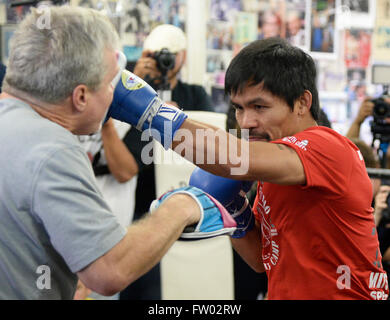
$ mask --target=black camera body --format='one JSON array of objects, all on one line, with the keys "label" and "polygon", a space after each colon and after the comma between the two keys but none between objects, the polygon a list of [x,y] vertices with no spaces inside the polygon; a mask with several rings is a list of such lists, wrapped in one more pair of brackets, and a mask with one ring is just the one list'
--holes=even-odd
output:
[{"label": "black camera body", "polygon": [[373,112],[374,120],[377,119],[379,120],[380,119],[382,120],[386,118],[390,118],[390,104],[385,101],[384,97],[381,97],[370,101],[372,101],[374,103],[374,107]]},{"label": "black camera body", "polygon": [[[161,50],[153,53],[150,57],[154,59],[156,62],[157,67],[161,74],[162,75],[156,78],[152,78],[147,74],[144,79],[150,86],[157,91],[170,92],[170,86],[167,74],[169,70],[173,69],[175,66],[176,58],[176,54],[170,52],[166,47]],[[171,99],[167,96],[164,96],[169,100]]]},{"label": "black camera body", "polygon": [[167,74],[168,71],[174,68],[175,64],[176,56],[175,54],[170,52],[167,48],[163,48],[162,50],[153,53],[152,58],[156,59],[158,69],[159,69],[163,76]]},{"label": "black camera body", "polygon": [[371,124],[371,130],[374,136],[374,139],[378,139],[382,142],[390,142],[390,121],[385,119],[390,118],[390,104],[385,101],[385,97],[388,95],[384,95],[384,96],[371,100],[374,104],[373,113],[373,120]]}]

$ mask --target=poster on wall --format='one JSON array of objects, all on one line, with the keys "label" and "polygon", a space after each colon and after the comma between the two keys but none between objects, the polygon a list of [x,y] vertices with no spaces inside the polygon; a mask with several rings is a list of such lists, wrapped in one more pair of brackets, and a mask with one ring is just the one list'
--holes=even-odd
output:
[{"label": "poster on wall", "polygon": [[376,62],[381,62],[390,63],[390,0],[377,0],[376,21],[373,38],[373,60]]},{"label": "poster on wall", "polygon": [[348,88],[347,86],[348,93],[348,97],[349,101],[353,101],[360,100],[360,101],[366,97],[366,70],[361,68],[353,68],[347,70],[347,78]]},{"label": "poster on wall", "polygon": [[242,0],[208,0],[208,14],[209,12],[206,34],[207,43],[206,72],[206,82],[211,88],[216,87],[214,94],[215,94],[219,103],[224,104],[223,100],[218,100],[219,97],[217,89],[223,88],[226,69],[230,62],[233,56],[235,23],[236,23],[237,15],[242,11]]},{"label": "poster on wall", "polygon": [[103,13],[108,17],[115,27],[118,33],[120,33],[120,19],[123,15],[122,1],[118,0],[70,0],[69,3],[72,6],[76,6],[95,9]]},{"label": "poster on wall", "polygon": [[241,50],[241,48],[245,46],[251,42],[257,40],[257,15],[254,13],[243,12],[239,12],[236,17],[236,21],[234,25],[233,38],[233,47],[234,55]]},{"label": "poster on wall", "polygon": [[347,68],[366,68],[369,66],[371,54],[371,45],[372,31],[368,29],[352,29],[350,30],[345,30],[343,40],[344,38],[344,57],[345,63]]},{"label": "poster on wall", "polygon": [[339,6],[338,14],[340,15],[339,23],[339,27],[344,29],[357,28],[366,28],[370,29],[374,27],[375,19],[375,1],[371,0],[341,0],[341,6]]},{"label": "poster on wall", "polygon": [[142,51],[142,46],[145,38],[150,31],[150,10],[147,0],[143,0],[139,1],[135,0],[128,0],[122,4],[123,15],[120,22],[120,32],[119,32],[126,57],[130,61],[134,61],[138,59]]},{"label": "poster on wall", "polygon": [[330,58],[337,59],[336,48],[338,41],[336,27],[336,4],[336,0],[329,1],[325,0],[312,0],[311,11],[311,30],[310,51],[312,56],[319,59],[324,58]]},{"label": "poster on wall", "polygon": [[31,4],[18,6],[13,7],[9,6],[13,3],[18,2],[14,0],[6,0],[6,23],[9,24],[14,24],[19,23],[30,10],[31,6]]},{"label": "poster on wall", "polygon": [[150,12],[150,18],[153,25],[160,24],[171,24],[176,26],[185,31],[186,9],[186,0],[146,0],[146,2],[149,2]]},{"label": "poster on wall", "polygon": [[208,50],[207,55],[206,67],[206,71],[209,75],[212,84],[216,84],[220,86],[224,85],[225,72],[232,58],[232,51],[227,50],[218,52],[219,51]]},{"label": "poster on wall", "polygon": [[235,18],[237,12],[242,10],[241,0],[210,0],[210,20],[216,21],[220,21],[233,22]]},{"label": "poster on wall", "polygon": [[207,29],[207,49],[218,50],[233,50],[233,28],[232,24],[221,21],[216,21],[208,24]]},{"label": "poster on wall", "polygon": [[243,10],[257,14],[257,39],[265,39],[271,37],[280,37],[288,40],[292,44],[307,49],[309,45],[308,33],[309,17],[307,13],[310,7],[310,1],[302,0],[256,0],[243,0]]},{"label": "poster on wall", "polygon": [[316,66],[318,71],[317,84],[318,90],[323,93],[325,92],[330,93],[343,92],[346,88],[346,67],[343,61],[334,61],[326,59],[324,60],[316,60]]}]

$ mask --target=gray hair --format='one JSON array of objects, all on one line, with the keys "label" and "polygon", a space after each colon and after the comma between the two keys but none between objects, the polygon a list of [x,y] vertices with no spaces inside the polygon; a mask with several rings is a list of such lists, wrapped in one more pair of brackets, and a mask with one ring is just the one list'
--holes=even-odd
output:
[{"label": "gray hair", "polygon": [[11,40],[9,60],[2,90],[12,94],[15,89],[41,101],[51,103],[63,101],[71,94],[77,85],[84,84],[94,91],[98,89],[109,67],[104,62],[104,54],[107,49],[117,50],[119,46],[119,37],[114,27],[107,17],[96,10],[69,6],[47,7],[51,25],[47,28],[43,28],[39,23],[40,15],[38,10],[33,9],[31,13],[26,16],[15,32]]}]

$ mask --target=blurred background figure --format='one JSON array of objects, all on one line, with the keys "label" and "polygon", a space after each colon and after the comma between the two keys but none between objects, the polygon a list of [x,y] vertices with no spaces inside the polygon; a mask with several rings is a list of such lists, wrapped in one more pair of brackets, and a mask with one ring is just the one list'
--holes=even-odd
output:
[{"label": "blurred background figure", "polygon": [[272,37],[279,37],[281,36],[282,28],[282,20],[278,13],[277,13],[273,11],[266,11],[260,19],[259,23],[260,25],[261,32],[259,35],[259,39],[264,39]]},{"label": "blurred background figure", "polygon": [[305,44],[305,30],[303,29],[304,23],[304,21],[300,15],[301,14],[297,11],[289,11],[287,17],[287,40],[292,44],[296,46],[304,46]]}]

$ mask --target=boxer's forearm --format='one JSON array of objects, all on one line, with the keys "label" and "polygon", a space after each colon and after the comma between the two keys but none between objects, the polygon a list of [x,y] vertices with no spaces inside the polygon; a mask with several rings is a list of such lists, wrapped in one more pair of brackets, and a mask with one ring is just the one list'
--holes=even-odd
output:
[{"label": "boxer's forearm", "polygon": [[237,170],[249,161],[249,143],[236,137],[222,129],[205,123],[196,121],[191,119],[187,119],[176,133],[172,142],[171,149],[203,169],[207,171],[220,176],[229,177],[240,180],[250,180],[247,176],[248,170],[242,170],[242,174],[235,174],[232,177],[232,169],[236,168]]},{"label": "boxer's forearm", "polygon": [[238,180],[257,181],[264,181],[284,185],[306,184],[306,177],[302,163],[298,155],[293,149],[283,145],[261,141],[255,141],[249,142],[244,138],[239,139],[233,135],[225,131],[209,125],[186,118],[174,137],[171,148],[178,153],[201,168],[213,174]]},{"label": "boxer's forearm", "polygon": [[231,238],[232,245],[234,249],[251,268],[255,271],[260,273],[265,271],[262,259],[262,255],[261,234],[260,230],[258,226],[256,227],[246,233],[246,237],[238,239]]}]

